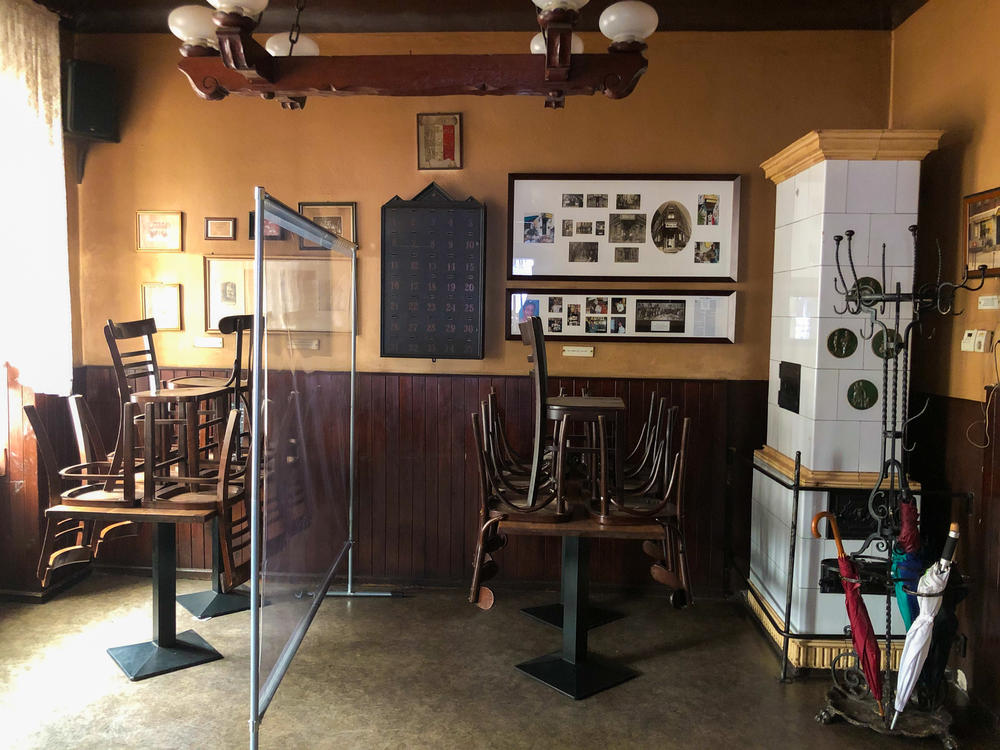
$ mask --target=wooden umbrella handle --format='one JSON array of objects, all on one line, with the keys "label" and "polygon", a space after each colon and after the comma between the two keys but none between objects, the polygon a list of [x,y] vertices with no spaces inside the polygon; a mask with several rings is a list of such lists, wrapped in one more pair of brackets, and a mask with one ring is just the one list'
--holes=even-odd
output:
[{"label": "wooden umbrella handle", "polygon": [[816,514],[812,520],[811,529],[813,537],[817,538],[821,537],[818,527],[818,523],[822,518],[826,517],[831,527],[839,557],[846,557],[838,527],[835,514],[828,511],[823,511]]}]

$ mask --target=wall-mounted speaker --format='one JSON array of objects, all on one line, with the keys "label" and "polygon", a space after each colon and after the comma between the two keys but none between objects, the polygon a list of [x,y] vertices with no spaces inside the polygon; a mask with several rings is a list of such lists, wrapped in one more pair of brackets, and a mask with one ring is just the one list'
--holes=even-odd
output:
[{"label": "wall-mounted speaker", "polygon": [[117,100],[117,91],[114,71],[110,66],[79,60],[64,61],[62,82],[63,124],[65,134],[96,140],[119,142]]}]

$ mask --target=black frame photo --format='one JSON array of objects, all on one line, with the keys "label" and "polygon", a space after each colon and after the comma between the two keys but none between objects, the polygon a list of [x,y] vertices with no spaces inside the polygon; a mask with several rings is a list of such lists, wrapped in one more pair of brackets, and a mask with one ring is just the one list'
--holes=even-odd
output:
[{"label": "black frame photo", "polygon": [[736,290],[600,290],[564,289],[506,289],[506,340],[520,340],[518,324],[532,316],[540,316],[547,338],[571,341],[590,341],[597,340],[643,342],[656,341],[666,343],[735,343]]},{"label": "black frame photo", "polygon": [[736,174],[540,174],[516,173],[508,175],[508,218],[507,279],[567,281],[598,277],[619,281],[669,281],[736,282],[739,263],[740,179]]}]

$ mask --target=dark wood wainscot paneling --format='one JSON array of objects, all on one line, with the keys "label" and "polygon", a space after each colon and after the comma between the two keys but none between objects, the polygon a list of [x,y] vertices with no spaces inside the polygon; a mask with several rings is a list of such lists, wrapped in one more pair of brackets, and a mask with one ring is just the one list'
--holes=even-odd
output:
[{"label": "dark wood wainscot paneling", "polygon": [[[471,376],[362,373],[358,383],[358,491],[356,573],[360,579],[373,581],[454,583],[467,581],[471,570],[478,488],[469,416],[492,389],[496,389],[516,449],[527,451],[530,438],[530,381],[525,376]],[[689,558],[695,585],[705,594],[722,592],[729,542],[734,541],[736,554],[745,556],[749,510],[749,472],[733,471],[727,486],[727,446],[734,445],[746,456],[763,443],[767,383],[682,380],[551,378],[553,393],[564,387],[569,394],[621,395],[629,406],[628,423],[633,440],[646,413],[652,392],[660,394],[695,421],[687,497]],[[498,556],[503,580],[552,581],[558,578],[560,554],[557,539],[518,537]],[[647,585],[649,564],[636,543],[603,541],[593,550],[593,580],[598,583]],[[102,428],[109,440],[114,433],[116,396],[110,368],[87,367],[80,383],[97,413],[103,414]],[[180,568],[207,568],[210,564],[208,541],[202,529],[190,527],[178,541]],[[121,543],[107,558],[109,565],[149,566],[148,534]],[[329,393],[348,393],[346,373],[311,373],[308,386]],[[319,405],[327,422],[326,433],[346,432],[343,410]],[[164,378],[189,374],[183,370],[163,370]],[[318,488],[331,479],[317,475],[311,479]],[[329,561],[313,561],[317,570]]]},{"label": "dark wood wainscot paneling", "polygon": [[[916,448],[912,464],[914,477],[926,488],[953,493],[972,493],[971,502],[962,497],[926,497],[922,504],[921,523],[925,545],[933,555],[942,548],[949,522],[955,520],[961,525],[961,539],[956,558],[962,573],[970,577],[969,597],[958,607],[959,637],[952,664],[966,673],[972,698],[990,713],[996,727],[1000,728],[1000,563],[1000,449],[999,413],[994,399],[988,423],[984,424],[982,404],[971,401],[935,396],[917,395],[912,406],[919,410],[927,399],[927,412],[915,422]],[[985,449],[970,443],[969,436],[981,445],[989,441]]]},{"label": "dark wood wainscot paneling", "polygon": [[[47,504],[48,486],[36,451],[35,440],[22,410],[25,405],[35,404],[60,462],[67,465],[74,462],[74,445],[66,406],[63,399],[36,393],[18,382],[16,369],[6,365],[0,371],[0,425],[6,436],[6,451],[0,467],[0,593],[17,597],[41,598],[42,594],[36,573],[44,526],[44,508]],[[68,577],[76,575],[81,571],[70,568],[56,574],[51,588],[56,591]]]}]

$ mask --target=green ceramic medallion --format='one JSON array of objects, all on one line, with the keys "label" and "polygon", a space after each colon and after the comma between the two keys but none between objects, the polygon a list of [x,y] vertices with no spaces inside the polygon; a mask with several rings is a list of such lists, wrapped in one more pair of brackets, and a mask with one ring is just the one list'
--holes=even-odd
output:
[{"label": "green ceramic medallion", "polygon": [[863,378],[852,383],[849,387],[847,393],[847,398],[851,406],[858,410],[865,410],[874,406],[878,399],[878,391],[875,385],[870,381]]},{"label": "green ceramic medallion", "polygon": [[[866,295],[881,295],[883,291],[880,283],[876,278],[866,276],[859,278],[856,284],[852,287],[849,298],[853,300],[859,300],[858,290],[862,297]],[[861,303],[869,307],[878,303],[866,302]]]},{"label": "green ceramic medallion", "polygon": [[827,348],[831,355],[837,358],[845,358],[849,357],[856,351],[858,343],[857,335],[851,330],[844,328],[840,328],[831,332],[828,337],[827,344]]},{"label": "green ceramic medallion", "polygon": [[[891,358],[902,349],[902,338],[897,331],[892,331],[888,337],[885,331],[879,330],[873,337],[871,346],[874,353],[882,359]],[[888,338],[890,342],[895,338],[895,348],[886,353],[886,339]]]}]

